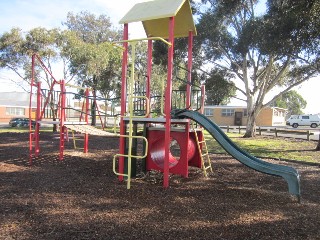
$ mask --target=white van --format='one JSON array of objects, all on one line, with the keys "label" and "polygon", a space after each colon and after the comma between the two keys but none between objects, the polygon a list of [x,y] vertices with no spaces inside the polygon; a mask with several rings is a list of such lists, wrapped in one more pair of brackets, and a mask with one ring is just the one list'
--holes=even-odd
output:
[{"label": "white van", "polygon": [[312,114],[308,115],[291,115],[290,118],[286,121],[286,125],[293,126],[291,127],[296,128],[299,126],[310,126],[311,128],[315,128],[319,126],[320,124],[320,115],[318,114]]}]

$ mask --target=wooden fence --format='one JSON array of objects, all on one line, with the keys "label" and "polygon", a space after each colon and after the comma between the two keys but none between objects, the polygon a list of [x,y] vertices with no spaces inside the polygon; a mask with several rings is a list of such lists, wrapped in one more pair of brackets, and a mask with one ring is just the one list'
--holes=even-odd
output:
[{"label": "wooden fence", "polygon": [[[320,129],[318,128],[312,130],[308,129],[289,129],[281,127],[256,127],[256,133],[259,135],[271,135],[277,137],[281,136],[284,137],[288,136],[291,137],[296,137],[300,136],[301,137],[305,136],[305,137],[308,141],[313,140],[318,140],[313,137],[312,139],[312,136],[319,135],[319,139],[320,137]],[[220,126],[220,128],[229,133],[229,132],[238,133],[240,134],[245,132],[246,128],[245,126]]]}]

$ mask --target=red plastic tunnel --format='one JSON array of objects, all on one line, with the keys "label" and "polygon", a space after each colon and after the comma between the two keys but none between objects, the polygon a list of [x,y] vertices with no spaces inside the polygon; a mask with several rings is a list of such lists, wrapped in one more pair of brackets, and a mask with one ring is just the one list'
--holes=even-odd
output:
[{"label": "red plastic tunnel", "polygon": [[[165,153],[165,139],[163,138],[159,138],[159,139],[155,141],[152,145],[152,149],[151,147],[150,152],[151,159],[158,167],[163,169],[164,165]],[[188,151],[187,157],[188,155],[188,161],[194,157],[196,150],[196,145],[193,139],[189,138],[188,145],[187,149],[184,149],[180,146],[183,146],[182,141],[184,141],[185,140],[179,137],[171,137],[171,143],[173,143],[175,139],[176,140],[180,148],[180,154],[182,150],[183,151]],[[177,165],[179,161],[180,157],[178,158],[172,155],[170,148],[169,151],[169,168],[171,168]]]}]

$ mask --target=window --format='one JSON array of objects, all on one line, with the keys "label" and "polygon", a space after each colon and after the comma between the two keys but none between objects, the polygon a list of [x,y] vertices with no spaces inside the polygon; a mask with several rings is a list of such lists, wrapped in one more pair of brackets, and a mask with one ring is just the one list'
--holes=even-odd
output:
[{"label": "window", "polygon": [[205,108],[204,111],[204,115],[207,116],[213,116],[213,109]]},{"label": "window", "polygon": [[234,114],[234,109],[222,109],[222,116],[226,117],[227,116],[233,116]]},{"label": "window", "polygon": [[302,119],[309,119],[309,116],[302,116]]},{"label": "window", "polygon": [[24,116],[25,114],[25,110],[24,108],[14,107],[7,107],[6,110],[6,115],[11,115],[20,116]]}]

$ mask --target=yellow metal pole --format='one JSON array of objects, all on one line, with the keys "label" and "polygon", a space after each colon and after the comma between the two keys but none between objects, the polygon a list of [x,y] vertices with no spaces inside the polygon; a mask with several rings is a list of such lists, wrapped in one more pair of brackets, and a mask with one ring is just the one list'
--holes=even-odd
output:
[{"label": "yellow metal pole", "polygon": [[171,46],[171,43],[160,37],[151,37],[149,38],[143,38],[135,39],[125,40],[113,42],[114,43],[122,43],[126,42],[130,43],[135,42],[147,40],[159,40],[163,42],[169,46]]},{"label": "yellow metal pole", "polygon": [[[134,92],[134,85],[135,65],[134,67],[135,59],[135,53],[137,41],[140,41],[141,39],[137,40],[133,40],[123,41],[121,42],[130,42],[132,47],[131,70],[131,75],[128,82],[128,114],[129,118],[128,131],[128,135],[119,135],[122,137],[128,138],[128,154],[116,154],[113,158],[113,172],[119,176],[123,176],[127,177],[127,189],[130,189],[131,179],[132,158],[141,159],[147,157],[148,141],[145,137],[139,136],[133,136],[133,117],[147,117],[150,112],[150,106],[149,108],[150,103],[148,98],[144,96],[133,96]],[[146,112],[145,116],[133,116],[133,102],[134,98],[141,98],[146,99]],[[145,151],[143,156],[136,156],[132,155],[133,138],[141,139],[146,142],[146,146]],[[127,173],[120,173],[116,171],[116,157],[127,157]],[[123,117],[125,116],[120,116]]]},{"label": "yellow metal pole", "polygon": [[132,153],[132,149],[133,123],[133,94],[134,78],[135,70],[134,66],[135,60],[135,52],[136,42],[132,42],[131,44],[132,48],[132,55],[131,72],[131,76],[129,82],[129,98],[128,105],[129,113],[129,126],[128,133],[129,131],[128,148],[128,155],[127,159],[128,159],[127,165],[128,165],[127,173],[128,177],[127,182],[127,189],[130,189],[131,175],[131,167]]}]

